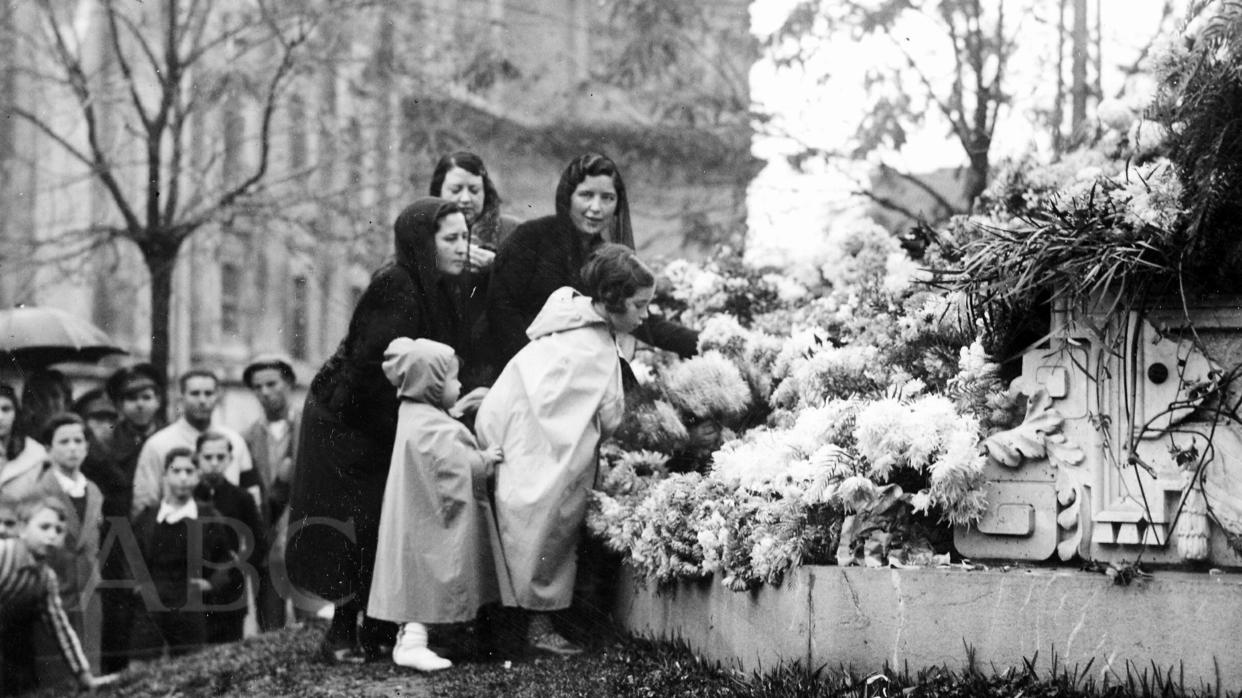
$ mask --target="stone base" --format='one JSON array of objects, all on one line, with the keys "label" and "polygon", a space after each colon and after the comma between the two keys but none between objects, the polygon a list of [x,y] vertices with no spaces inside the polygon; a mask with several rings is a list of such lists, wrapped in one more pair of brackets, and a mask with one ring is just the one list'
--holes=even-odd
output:
[{"label": "stone base", "polygon": [[1089,675],[1101,682],[1106,674],[1112,683],[1126,676],[1127,664],[1134,675],[1172,668],[1190,690],[1205,684],[1232,690],[1242,687],[1242,653],[1237,651],[1238,630],[1242,627],[1242,575],[1162,571],[1124,588],[1102,574],[1050,569],[991,571],[944,569],[870,569],[823,566],[799,568],[782,587],[740,593],[728,591],[715,580],[685,583],[666,589],[646,588],[628,567],[619,587],[616,613],[622,625],[636,635],[668,640],[682,639],[699,655],[745,671],[770,669],[782,662],[800,661],[806,666],[871,672],[887,666],[912,672],[932,666],[965,667],[969,646],[979,668],[1022,668],[1024,660],[1035,659],[1038,670],[1047,672],[1054,660],[1061,669],[1085,668],[1091,660]]}]

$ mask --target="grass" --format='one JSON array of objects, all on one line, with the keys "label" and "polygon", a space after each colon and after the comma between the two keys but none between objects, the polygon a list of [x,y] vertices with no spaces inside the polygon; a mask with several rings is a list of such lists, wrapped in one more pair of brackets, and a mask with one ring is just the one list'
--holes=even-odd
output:
[{"label": "grass", "polygon": [[[1227,696],[1203,686],[1187,689],[1177,672],[1127,665],[1124,679],[1100,680],[1090,666],[1067,668],[1055,665],[1040,673],[1033,657],[1023,668],[1000,671],[978,667],[968,647],[966,669],[935,668],[868,673],[807,667],[793,662],[768,671],[744,673],[696,658],[685,646],[630,638],[611,631],[597,632],[585,640],[587,651],[577,658],[519,657],[481,661],[459,661],[452,669],[427,676],[383,662],[352,666],[326,666],[311,658],[324,630],[317,625],[265,634],[237,644],[212,648],[191,656],[133,666],[118,683],[100,691],[103,696],[264,696],[505,696],[537,698],[626,696],[637,697],[689,696],[709,698],[757,697],[910,698],[1013,698],[1020,697],[1097,698]],[[48,688],[34,695],[39,698],[65,695],[63,689]]]}]

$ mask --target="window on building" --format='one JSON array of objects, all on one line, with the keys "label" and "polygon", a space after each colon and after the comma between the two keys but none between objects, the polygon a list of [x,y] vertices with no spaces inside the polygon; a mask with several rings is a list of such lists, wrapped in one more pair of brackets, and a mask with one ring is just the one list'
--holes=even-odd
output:
[{"label": "window on building", "polygon": [[293,358],[300,360],[307,360],[309,345],[308,337],[309,313],[309,281],[306,276],[301,275],[293,277],[292,312],[290,342],[289,350]]},{"label": "window on building", "polygon": [[223,135],[223,153],[221,165],[224,182],[234,181],[239,175],[238,171],[241,165],[241,154],[245,133],[245,121],[239,110],[236,100],[230,97],[225,106],[222,121]]},{"label": "window on building", "polygon": [[226,335],[234,335],[240,332],[241,294],[242,271],[239,265],[229,262],[221,263],[220,272],[220,291],[221,332]]},{"label": "window on building", "polygon": [[349,119],[347,130],[347,149],[348,185],[355,188],[361,184],[363,173],[363,141],[361,125],[356,116]]},{"label": "window on building", "polygon": [[289,130],[289,165],[291,170],[297,171],[306,167],[308,160],[308,144],[305,103],[301,95],[292,95],[288,104]]}]

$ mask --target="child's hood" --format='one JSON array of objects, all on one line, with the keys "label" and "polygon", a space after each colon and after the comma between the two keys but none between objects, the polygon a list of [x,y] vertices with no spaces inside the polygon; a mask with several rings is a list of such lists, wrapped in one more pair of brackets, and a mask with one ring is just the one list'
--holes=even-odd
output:
[{"label": "child's hood", "polygon": [[391,342],[385,351],[383,369],[387,378],[397,389],[399,397],[438,406],[448,381],[456,376],[457,364],[454,351],[450,346],[424,338],[414,339],[399,337]]},{"label": "child's hood", "polygon": [[543,336],[591,325],[604,325],[605,321],[593,308],[591,298],[581,294],[571,287],[562,287],[552,293],[527,330],[528,337],[533,340]]}]

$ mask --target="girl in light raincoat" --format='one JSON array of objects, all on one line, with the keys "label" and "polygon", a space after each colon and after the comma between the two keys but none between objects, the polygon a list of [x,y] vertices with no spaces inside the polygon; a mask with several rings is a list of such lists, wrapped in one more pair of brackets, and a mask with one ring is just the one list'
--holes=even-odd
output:
[{"label": "girl in light raincoat", "polygon": [[400,337],[388,344],[382,369],[401,397],[395,443],[382,504],[376,560],[367,607],[368,616],[403,624],[393,651],[393,662],[425,672],[451,667],[451,662],[428,649],[426,624],[472,621],[482,605],[498,600],[496,578],[488,532],[493,520],[487,485],[501,452],[497,445],[482,451],[469,430],[446,412],[459,398],[458,362],[451,347],[431,340]]},{"label": "girl in light raincoat", "polygon": [[533,611],[526,639],[533,648],[564,655],[581,651],[553,630],[548,612],[570,607],[576,572],[576,547],[585,514],[588,492],[595,484],[598,442],[618,427],[623,414],[622,363],[617,342],[643,323],[654,292],[654,276],[629,248],[616,244],[602,244],[582,268],[583,286],[592,293],[588,297],[567,286],[554,291],[527,331],[531,341],[513,357],[483,400],[474,423],[482,444],[502,445],[506,461],[497,469],[495,499],[499,544],[504,563],[499,571],[502,603]]}]

